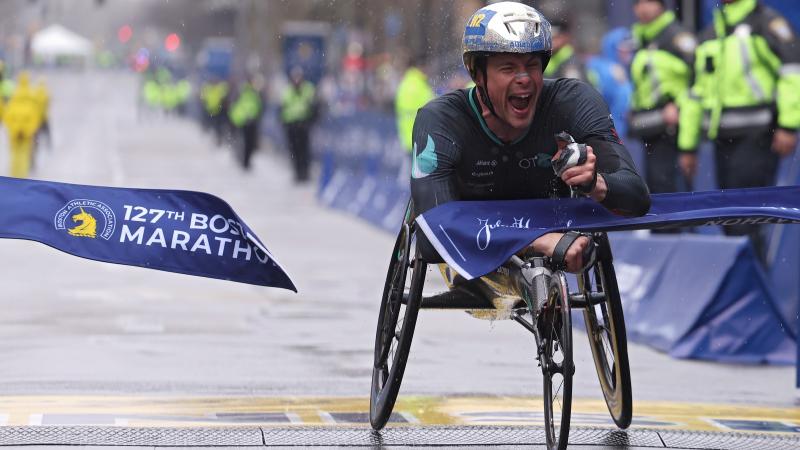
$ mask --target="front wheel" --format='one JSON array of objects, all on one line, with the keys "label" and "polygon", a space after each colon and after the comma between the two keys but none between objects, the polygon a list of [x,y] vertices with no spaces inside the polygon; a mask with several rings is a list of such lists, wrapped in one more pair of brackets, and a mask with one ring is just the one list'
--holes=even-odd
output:
[{"label": "front wheel", "polygon": [[427,265],[419,256],[416,246],[413,224],[404,224],[396,242],[390,263],[381,302],[376,335],[370,402],[370,422],[373,429],[379,430],[385,426],[391,414],[399,391],[411,344],[421,300]]},{"label": "front wheel", "polygon": [[622,306],[614,269],[607,240],[601,243],[610,257],[600,259],[593,268],[591,273],[585,272],[579,279],[579,286],[582,292],[587,293],[591,291],[604,293],[604,299],[596,305],[588,305],[584,311],[584,317],[591,350],[603,395],[612,419],[618,427],[624,429],[628,427],[632,420],[632,392],[625,325]]},{"label": "front wheel", "polygon": [[538,319],[541,346],[540,357],[544,381],[544,414],[547,445],[549,449],[566,449],[569,435],[571,413],[572,383],[574,368],[572,342],[572,328],[567,283],[563,272],[555,272],[551,280],[548,291],[548,300]]}]

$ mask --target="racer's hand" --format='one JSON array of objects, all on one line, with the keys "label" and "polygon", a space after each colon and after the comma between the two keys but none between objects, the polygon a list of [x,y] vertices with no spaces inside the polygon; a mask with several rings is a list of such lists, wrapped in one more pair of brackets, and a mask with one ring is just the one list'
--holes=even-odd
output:
[{"label": "racer's hand", "polygon": [[[591,146],[587,145],[586,150],[587,155],[586,162],[583,164],[571,167],[563,172],[561,179],[569,186],[574,187],[580,185],[586,185],[592,182],[595,175],[596,167],[596,157]],[[597,181],[590,195],[594,200],[600,202],[604,200],[607,192],[607,186],[604,179],[601,174],[597,174]],[[559,159],[564,146],[559,143],[559,149],[552,159]]]},{"label": "racer's hand", "polygon": [[[584,251],[591,243],[590,239],[585,236],[582,236],[577,238],[567,250],[565,257],[565,261],[567,268],[567,272],[576,273],[583,269],[584,265],[583,256]],[[563,235],[563,233],[547,233],[534,240],[531,246],[534,252],[541,253],[551,258],[557,244]]]},{"label": "racer's hand", "polygon": [[797,133],[779,128],[775,131],[772,144],[773,151],[782,157],[790,156],[794,151],[798,141]]},{"label": "racer's hand", "polygon": [[682,172],[687,178],[692,179],[696,173],[697,165],[697,157],[696,153],[692,152],[682,152],[679,156],[679,166]]}]

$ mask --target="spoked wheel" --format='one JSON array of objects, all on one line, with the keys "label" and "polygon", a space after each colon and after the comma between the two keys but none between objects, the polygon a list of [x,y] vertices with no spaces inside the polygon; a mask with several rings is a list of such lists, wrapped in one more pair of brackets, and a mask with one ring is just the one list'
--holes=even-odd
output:
[{"label": "spoked wheel", "polygon": [[544,413],[547,444],[549,449],[566,449],[568,440],[571,414],[572,384],[574,369],[572,347],[572,329],[567,282],[562,272],[556,272],[551,279],[548,294],[548,300],[539,317],[539,326],[542,351],[540,355],[544,381]]},{"label": "spoked wheel", "polygon": [[413,225],[404,224],[396,242],[390,263],[380,307],[376,337],[370,404],[370,422],[373,429],[378,430],[384,427],[393,409],[400,387],[412,340],[421,300],[427,265],[422,259],[418,257]]},{"label": "spoked wheel", "polygon": [[608,252],[608,257],[599,259],[594,268],[578,277],[580,290],[585,293],[592,291],[604,293],[605,300],[595,305],[587,305],[584,315],[590,346],[604,397],[612,418],[618,427],[624,429],[630,425],[632,418],[632,393],[626,334],[623,311],[614,269],[610,256],[607,239],[604,235],[601,239],[601,252]]}]

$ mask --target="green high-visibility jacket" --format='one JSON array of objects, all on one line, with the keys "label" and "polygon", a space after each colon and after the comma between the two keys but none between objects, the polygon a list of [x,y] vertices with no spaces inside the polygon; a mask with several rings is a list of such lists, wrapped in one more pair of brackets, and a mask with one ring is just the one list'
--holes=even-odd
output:
[{"label": "green high-visibility jacket", "polygon": [[692,66],[696,44],[694,36],[686,31],[679,25],[673,12],[667,11],[648,24],[637,23],[632,28],[632,34],[638,46],[631,64],[631,77],[634,89],[631,101],[631,133],[643,136],[662,133],[666,127],[661,112],[664,105],[674,103],[679,106],[687,94],[692,78]]},{"label": "green high-visibility jacket", "polygon": [[179,104],[184,104],[188,101],[191,96],[192,90],[192,86],[190,82],[185,79],[181,79],[176,85],[178,96]]},{"label": "green high-visibility jacket", "polygon": [[[790,130],[800,129],[800,42],[791,26],[779,13],[755,0],[739,0],[714,11],[714,24],[701,34],[695,58],[695,80],[681,113],[681,127],[679,131],[679,145],[682,150],[694,150],[699,142],[701,130],[706,129],[708,139],[738,136],[761,129],[770,128],[776,123],[778,127]],[[777,117],[772,114],[776,109]]]},{"label": "green high-visibility jacket", "polygon": [[178,106],[179,100],[179,95],[177,89],[177,87],[174,83],[170,82],[160,86],[161,90],[161,106],[168,111],[172,110]]},{"label": "green high-visibility jacket", "polygon": [[550,59],[548,64],[543,74],[547,78],[572,78],[587,81],[588,77],[584,66],[576,54],[573,46],[567,44],[554,53]]},{"label": "green high-visibility jacket", "polygon": [[229,118],[232,124],[238,128],[242,127],[257,120],[261,117],[262,107],[262,102],[261,97],[257,91],[248,83],[243,86],[237,99],[231,107],[229,113]]},{"label": "green high-visibility jacket", "polygon": [[206,112],[211,116],[215,116],[221,112],[225,99],[228,95],[229,89],[228,83],[224,81],[220,81],[215,83],[204,84],[201,89],[201,98]]},{"label": "green high-visibility jacket", "polygon": [[149,107],[155,108],[160,107],[162,94],[161,89],[157,81],[153,79],[149,79],[144,82],[143,88],[143,96],[145,100]]},{"label": "green high-visibility jacket", "polygon": [[297,122],[311,120],[314,113],[315,101],[315,88],[313,84],[307,81],[303,81],[298,88],[293,85],[291,85],[284,94],[282,100],[281,116],[283,123],[289,124]]},{"label": "green high-visibility jacket", "polygon": [[403,147],[406,151],[411,152],[413,144],[412,139],[414,121],[416,117],[417,111],[435,97],[434,92],[428,81],[427,77],[420,69],[411,66],[405,73],[401,81],[398,86],[395,99],[395,110],[398,136]]},{"label": "green high-visibility jacket", "polygon": [[16,86],[15,82],[11,79],[6,78],[1,81],[0,86],[0,95],[6,100],[10,99],[13,94],[14,90]]}]

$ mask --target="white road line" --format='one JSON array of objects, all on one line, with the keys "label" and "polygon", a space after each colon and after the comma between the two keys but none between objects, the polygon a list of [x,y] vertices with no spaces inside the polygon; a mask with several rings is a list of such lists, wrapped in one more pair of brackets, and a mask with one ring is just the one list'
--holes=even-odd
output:
[{"label": "white road line", "polygon": [[419,424],[420,420],[418,419],[412,414],[408,412],[399,412],[399,415],[403,417],[408,423]]},{"label": "white road line", "polygon": [[338,423],[336,421],[330,413],[322,411],[319,411],[318,413],[322,421],[327,424],[334,424]]}]

